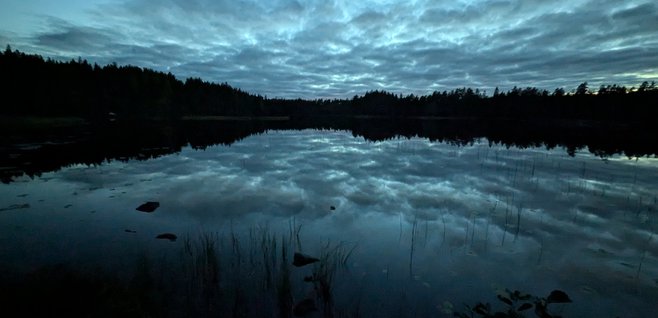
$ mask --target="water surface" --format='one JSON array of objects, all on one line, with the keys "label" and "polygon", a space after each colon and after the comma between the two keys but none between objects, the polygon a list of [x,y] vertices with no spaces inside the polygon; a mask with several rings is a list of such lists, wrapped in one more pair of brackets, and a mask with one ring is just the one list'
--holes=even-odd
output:
[{"label": "water surface", "polygon": [[[183,248],[183,239],[175,242],[154,239],[159,233],[174,233],[181,237],[217,233],[221,242],[233,235],[246,242],[255,228],[282,237],[301,224],[300,241],[292,248],[311,255],[320,255],[327,243],[353,249],[344,269],[336,274],[333,292],[336,307],[356,308],[367,316],[451,316],[450,307],[460,312],[462,303],[489,302],[502,309],[495,294],[506,287],[542,296],[557,288],[568,293],[574,303],[553,307],[566,317],[644,317],[655,310],[658,297],[658,246],[656,232],[658,160],[654,158],[598,157],[582,150],[571,156],[563,149],[502,147],[482,139],[464,147],[417,138],[406,138],[372,142],[342,131],[303,130],[299,131],[272,131],[244,139],[229,146],[212,146],[200,151],[186,146],[178,153],[147,160],[112,161],[97,165],[75,165],[34,178],[20,177],[0,186],[0,266],[7,271],[28,272],[49,264],[65,263],[83,267],[93,264],[121,276],[133,275],[135,260],[146,254],[160,262],[175,261]],[[160,207],[152,213],[137,212],[134,208],[147,201],[159,201]],[[308,289],[303,282],[294,282],[293,295],[296,300],[303,298]]]}]

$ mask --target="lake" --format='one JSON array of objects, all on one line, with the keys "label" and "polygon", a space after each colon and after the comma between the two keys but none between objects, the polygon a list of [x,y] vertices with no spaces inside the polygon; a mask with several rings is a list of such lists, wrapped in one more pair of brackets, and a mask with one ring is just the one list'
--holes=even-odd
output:
[{"label": "lake", "polygon": [[[514,309],[527,302],[535,306],[553,290],[564,291],[572,302],[548,304],[548,313],[570,317],[648,317],[658,308],[658,244],[657,229],[658,161],[655,157],[599,156],[582,149],[532,147],[521,149],[478,138],[465,143],[438,142],[416,136],[373,141],[344,130],[267,130],[227,145],[196,147],[185,145],[177,151],[152,158],[107,160],[93,164],[72,164],[55,171],[12,177],[10,182],[0,185],[0,266],[4,280],[18,292],[34,277],[47,281],[61,269],[78,282],[108,277],[125,294],[136,285],[155,311],[173,316],[205,316],[228,315],[261,316],[300,314],[311,316],[417,316],[452,317],[454,311],[465,313],[479,302],[491,304],[491,311],[507,311],[506,301],[514,300]],[[305,266],[292,266],[295,251],[321,260]],[[152,213],[135,210],[147,201],[160,203]],[[528,300],[511,299],[514,289],[534,296]],[[175,234],[167,239],[155,239],[160,234]],[[526,317],[535,317],[533,308],[526,312]],[[147,311],[152,307],[133,305]]]}]

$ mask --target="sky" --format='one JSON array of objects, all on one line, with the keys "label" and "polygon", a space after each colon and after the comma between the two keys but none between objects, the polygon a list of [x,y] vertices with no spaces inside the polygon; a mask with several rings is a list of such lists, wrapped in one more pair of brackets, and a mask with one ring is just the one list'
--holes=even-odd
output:
[{"label": "sky", "polygon": [[533,86],[550,90],[563,86],[568,91],[586,80],[592,89],[601,84],[620,84],[631,86],[658,79],[658,5],[655,1],[583,0],[469,0],[465,1],[421,0],[394,1],[390,0],[274,0],[264,1],[242,0],[82,0],[60,1],[38,0],[3,0],[0,6],[0,43],[10,44],[14,49],[58,59],[82,58],[101,64],[112,63],[135,65],[172,73],[179,78],[196,77],[215,82],[225,82],[252,93],[271,97],[300,98],[344,98],[374,90],[385,90],[400,94],[424,94],[467,86],[486,90],[491,94],[496,86],[506,90],[514,86]]}]

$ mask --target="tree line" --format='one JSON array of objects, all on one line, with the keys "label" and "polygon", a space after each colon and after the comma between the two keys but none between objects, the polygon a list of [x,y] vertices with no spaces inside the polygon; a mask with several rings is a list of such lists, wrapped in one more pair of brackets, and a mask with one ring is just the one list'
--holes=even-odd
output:
[{"label": "tree line", "polygon": [[369,116],[399,118],[421,117],[425,116],[440,117],[547,119],[607,120],[633,122],[655,122],[658,117],[658,89],[654,82],[643,82],[637,87],[627,87],[614,84],[591,89],[585,81],[568,94],[562,87],[551,92],[534,87],[516,88],[503,92],[496,88],[491,97],[481,90],[467,87],[420,96],[395,94],[384,91],[370,91],[350,99],[317,99],[313,100],[269,98],[248,93],[224,83],[211,83],[198,78],[189,78],[183,81],[171,74],[133,66],[119,66],[115,63],[101,66],[80,59],[63,62],[23,53],[8,47],[0,55],[0,86],[3,100],[0,109],[0,115],[28,116],[78,116],[92,121],[105,121],[110,117],[121,119],[177,119],[187,115],[235,116],[279,116],[302,117],[325,116]]},{"label": "tree line", "polygon": [[[9,183],[16,177],[26,174],[31,177],[75,164],[99,165],[110,160],[145,160],[180,152],[183,148],[204,149],[216,145],[230,145],[250,136],[263,134],[269,131],[311,130],[326,130],[343,131],[372,142],[416,137],[425,138],[432,142],[446,143],[458,146],[472,145],[486,138],[490,145],[523,148],[545,147],[549,149],[562,146],[568,154],[573,156],[579,149],[585,149],[598,156],[604,158],[619,154],[630,157],[656,156],[658,152],[658,127],[645,125],[611,126],[601,122],[588,125],[557,124],[546,121],[523,121],[500,119],[459,119],[441,121],[439,125],[432,121],[418,119],[333,117],[309,117],[296,120],[278,121],[251,120],[247,121],[222,121],[221,126],[214,121],[197,121],[141,122],[137,125],[130,121],[121,121],[96,129],[90,128],[90,133],[81,134],[74,129],[58,131],[47,136],[48,143],[43,143],[43,138],[37,137],[25,139],[21,143],[5,145],[5,152],[14,155],[0,156],[0,176],[0,182]],[[41,147],[22,147],[32,143],[40,143]]]}]

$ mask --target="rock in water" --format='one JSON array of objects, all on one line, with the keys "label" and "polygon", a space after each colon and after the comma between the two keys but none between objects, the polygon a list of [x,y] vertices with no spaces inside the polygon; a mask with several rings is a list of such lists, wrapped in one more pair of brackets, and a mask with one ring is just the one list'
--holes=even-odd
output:
[{"label": "rock in water", "polygon": [[143,204],[136,208],[138,211],[150,213],[154,211],[160,206],[159,202],[156,202],[150,201]]},{"label": "rock in water", "polygon": [[293,311],[294,316],[298,317],[302,317],[307,315],[312,312],[317,310],[317,308],[313,299],[307,298],[302,300],[294,306]]},{"label": "rock in water", "polygon": [[296,252],[294,255],[293,265],[297,267],[301,267],[319,261],[319,259],[300,253]]},{"label": "rock in water", "polygon": [[164,233],[156,236],[156,239],[166,239],[172,242],[176,241],[177,237],[175,234],[169,233]]},{"label": "rock in water", "polygon": [[571,303],[572,301],[566,293],[560,290],[553,290],[547,298],[547,303]]}]

